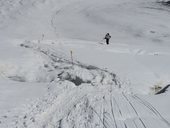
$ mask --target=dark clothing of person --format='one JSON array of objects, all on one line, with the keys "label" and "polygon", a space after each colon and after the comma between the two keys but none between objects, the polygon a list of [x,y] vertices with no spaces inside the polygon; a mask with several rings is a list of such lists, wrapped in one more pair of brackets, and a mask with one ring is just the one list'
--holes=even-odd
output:
[{"label": "dark clothing of person", "polygon": [[108,46],[109,42],[109,41],[111,37],[109,33],[106,34],[104,39],[106,39],[106,43]]},{"label": "dark clothing of person", "polygon": [[109,39],[106,39],[106,43],[108,46],[109,42]]}]

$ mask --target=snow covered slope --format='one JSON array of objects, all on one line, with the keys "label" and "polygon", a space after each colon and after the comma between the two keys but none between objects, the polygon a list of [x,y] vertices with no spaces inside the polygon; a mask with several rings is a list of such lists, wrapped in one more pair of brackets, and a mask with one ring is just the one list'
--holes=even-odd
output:
[{"label": "snow covered slope", "polygon": [[[155,0],[138,0],[134,1],[130,0],[85,0],[28,0],[1,0],[0,3],[0,97],[0,128],[67,128],[114,128],[170,128],[170,115],[169,111],[170,103],[168,101],[170,94],[168,89],[165,94],[157,95],[153,95],[158,87],[164,87],[170,83],[170,62],[169,58],[170,54],[169,48],[170,32],[170,7]],[[108,31],[112,36],[110,44],[106,46],[102,38]]]}]

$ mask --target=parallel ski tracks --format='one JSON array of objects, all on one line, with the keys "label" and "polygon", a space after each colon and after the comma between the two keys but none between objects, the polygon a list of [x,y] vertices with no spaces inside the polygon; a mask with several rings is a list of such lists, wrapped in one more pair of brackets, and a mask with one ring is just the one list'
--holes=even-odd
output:
[{"label": "parallel ski tracks", "polygon": [[160,119],[165,123],[166,123],[166,125],[170,127],[170,122],[167,121],[160,113],[152,104],[145,100],[136,95],[131,96],[137,101],[147,108],[148,109],[156,116]]},{"label": "parallel ski tracks", "polygon": [[[103,109],[103,113],[102,117],[101,115],[98,114],[98,116],[100,116],[100,119],[103,124],[103,127],[106,128],[114,127],[115,128],[150,128],[149,123],[148,125],[144,118],[143,116],[142,118],[141,112],[138,110],[137,105],[141,105],[139,106],[146,112],[149,110],[151,112],[156,116],[156,119],[161,119],[159,120],[163,121],[169,128],[170,124],[161,114],[152,104],[136,95],[128,95],[122,92],[116,96],[110,94],[110,99],[105,99],[107,103],[106,108],[110,103],[110,111],[109,109],[101,108]],[[126,113],[123,112],[125,111],[133,117],[132,118],[126,117]],[[120,103],[120,100],[118,103],[118,99],[115,97],[119,97],[123,99]],[[121,102],[123,102],[128,106],[121,106]],[[123,119],[124,120],[119,120],[119,117]],[[129,122],[132,122],[130,124],[132,125],[129,125]],[[97,113],[96,111],[95,113]],[[133,118],[134,116],[134,120]],[[129,120],[130,118],[130,121]]]},{"label": "parallel ski tracks", "polygon": [[[146,124],[144,122],[139,115],[138,112],[135,107],[133,103],[128,99],[126,95],[122,92],[122,95],[129,104],[133,110],[135,112],[136,116],[141,123],[143,127],[143,128],[147,128]],[[134,124],[136,128],[137,126],[137,128],[139,127],[135,124]],[[134,122],[135,122],[134,120],[133,124]]]}]

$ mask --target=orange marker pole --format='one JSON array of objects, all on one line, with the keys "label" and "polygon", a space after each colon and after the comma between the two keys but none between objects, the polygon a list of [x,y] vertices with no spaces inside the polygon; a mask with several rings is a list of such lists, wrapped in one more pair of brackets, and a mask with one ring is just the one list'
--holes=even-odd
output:
[{"label": "orange marker pole", "polygon": [[70,51],[71,57],[72,67],[73,65],[73,51],[72,50]]}]

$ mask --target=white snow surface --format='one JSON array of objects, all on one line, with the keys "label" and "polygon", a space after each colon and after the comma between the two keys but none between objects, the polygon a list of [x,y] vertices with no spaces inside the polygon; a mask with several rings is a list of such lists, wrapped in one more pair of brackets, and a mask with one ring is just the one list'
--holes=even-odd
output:
[{"label": "white snow surface", "polygon": [[[170,83],[170,43],[170,5],[161,3],[169,0],[134,0],[58,0],[0,0],[0,128],[170,128],[170,104],[168,99],[170,98],[170,89],[159,95],[154,95],[157,87],[163,88]],[[112,37],[109,45],[106,45],[103,38],[108,31]]]}]

